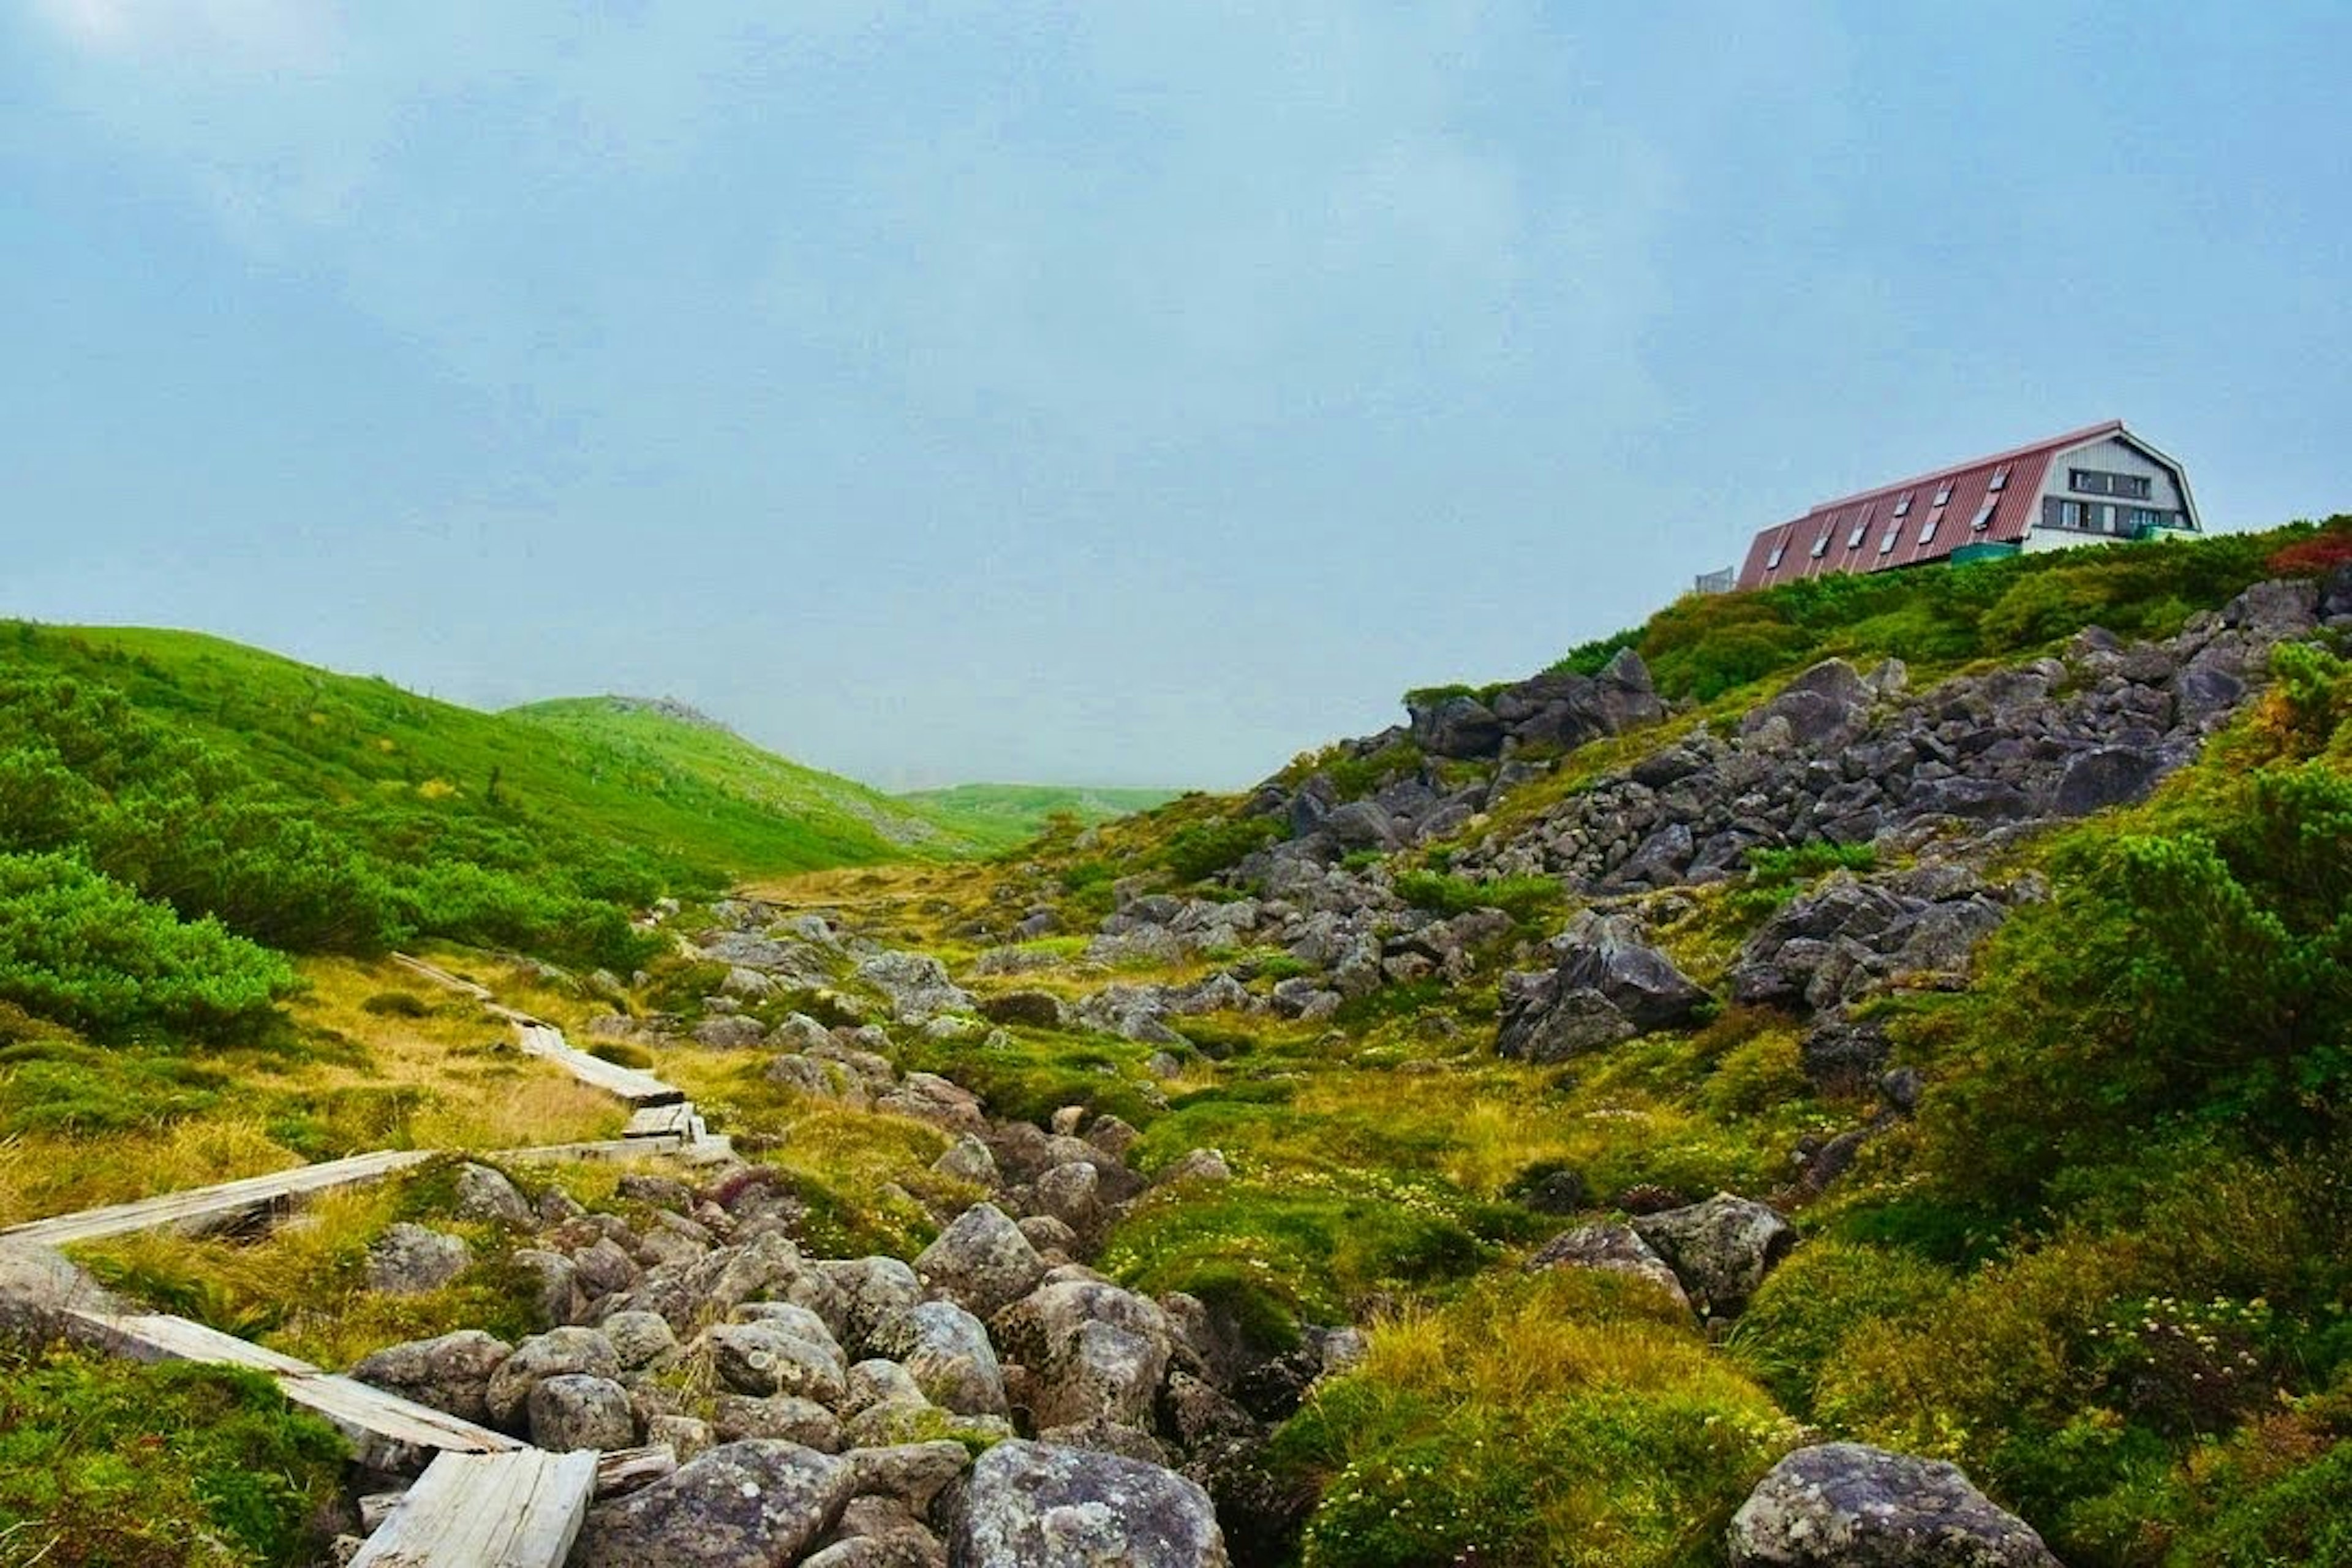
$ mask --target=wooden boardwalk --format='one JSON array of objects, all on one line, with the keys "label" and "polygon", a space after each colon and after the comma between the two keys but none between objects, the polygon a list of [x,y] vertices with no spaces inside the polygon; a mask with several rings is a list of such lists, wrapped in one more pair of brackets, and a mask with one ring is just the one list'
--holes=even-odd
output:
[{"label": "wooden boardwalk", "polygon": [[579,1534],[596,1480],[597,1457],[592,1450],[558,1455],[525,1450],[488,1454],[443,1453],[434,1462],[352,1560],[351,1568],[561,1568]]},{"label": "wooden boardwalk", "polygon": [[150,1229],[176,1228],[195,1232],[229,1228],[287,1205],[295,1198],[339,1187],[372,1182],[434,1157],[430,1151],[382,1151],[347,1158],[23,1224],[0,1230],[0,1240],[57,1247]]},{"label": "wooden boardwalk", "polygon": [[110,1352],[142,1361],[183,1361],[239,1366],[271,1376],[290,1402],[321,1415],[353,1442],[356,1458],[371,1468],[392,1471],[413,1470],[425,1453],[435,1451],[482,1454],[520,1451],[530,1447],[521,1440],[254,1344],[186,1319],[165,1314],[68,1311],[65,1315],[72,1337]]}]

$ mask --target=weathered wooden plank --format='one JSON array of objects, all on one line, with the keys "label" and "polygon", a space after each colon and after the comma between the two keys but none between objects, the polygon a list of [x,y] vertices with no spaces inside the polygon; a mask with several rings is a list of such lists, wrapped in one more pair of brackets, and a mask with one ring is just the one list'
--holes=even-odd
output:
[{"label": "weathered wooden plank", "polygon": [[216,1228],[304,1195],[336,1187],[373,1181],[433,1157],[429,1151],[381,1151],[348,1158],[26,1223],[0,1231],[0,1238],[55,1247],[111,1236],[166,1227]]},{"label": "weathered wooden plank", "polygon": [[647,1073],[611,1063],[570,1046],[560,1031],[542,1024],[517,1024],[520,1047],[525,1053],[553,1062],[581,1080],[638,1108],[683,1102],[685,1092]]},{"label": "weathered wooden plank", "polygon": [[505,1452],[527,1447],[520,1440],[238,1339],[188,1320],[164,1314],[117,1314],[74,1310],[64,1314],[72,1336],[114,1353],[145,1361],[186,1361],[241,1366],[271,1375],[289,1401],[320,1415],[352,1440],[363,1463],[387,1469],[413,1468],[416,1451]]},{"label": "weathered wooden plank", "polygon": [[598,1457],[591,1450],[560,1455],[526,1450],[495,1455],[442,1454],[352,1559],[352,1568],[561,1568],[578,1535],[596,1479]]},{"label": "weathered wooden plank", "polygon": [[624,1139],[650,1139],[691,1140],[698,1119],[690,1103],[681,1101],[671,1105],[646,1107],[635,1111],[624,1130]]},{"label": "weathered wooden plank", "polygon": [[[598,1499],[625,1495],[676,1472],[677,1463],[674,1448],[666,1443],[629,1448],[600,1451],[596,1456],[593,1496]],[[404,1490],[364,1495],[357,1500],[363,1531],[373,1533],[407,1495]]]},{"label": "weathered wooden plank", "polygon": [[486,987],[456,975],[426,962],[404,953],[394,952],[390,955],[392,962],[439,985],[463,993],[478,1001],[488,1003],[492,1000],[492,993]]}]

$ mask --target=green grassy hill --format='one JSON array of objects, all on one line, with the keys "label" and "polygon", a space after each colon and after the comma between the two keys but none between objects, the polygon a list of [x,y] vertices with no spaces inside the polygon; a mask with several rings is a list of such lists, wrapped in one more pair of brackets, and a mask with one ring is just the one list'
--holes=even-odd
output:
[{"label": "green grassy hill", "polygon": [[594,784],[618,784],[635,801],[657,800],[693,814],[698,840],[725,856],[730,868],[745,873],[777,873],[899,857],[905,854],[955,855],[983,846],[983,837],[941,814],[767,752],[716,721],[677,704],[621,696],[546,700],[509,710],[500,717],[546,733],[568,764],[589,774]]},{"label": "green grassy hill", "polygon": [[1157,789],[980,784],[970,784],[904,794],[896,798],[913,804],[990,848],[1008,848],[1037,837],[1057,815],[1073,817],[1083,825],[1092,825],[1153,809],[1176,798],[1181,791]]},{"label": "green grassy hill", "polygon": [[205,634],[142,628],[58,627],[10,622],[0,627],[0,668],[93,679],[121,691],[138,711],[214,743],[274,783],[335,805],[395,803],[458,816],[490,811],[520,812],[571,831],[646,852],[672,868],[726,876],[776,873],[897,858],[917,843],[953,849],[955,837],[879,793],[786,762],[734,737],[596,699],[541,704],[509,714],[489,714],[420,696],[379,679],[342,676]]}]

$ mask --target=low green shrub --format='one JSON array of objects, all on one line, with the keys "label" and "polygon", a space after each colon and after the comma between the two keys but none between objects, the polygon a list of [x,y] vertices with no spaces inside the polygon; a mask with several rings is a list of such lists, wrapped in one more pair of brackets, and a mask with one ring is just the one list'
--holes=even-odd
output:
[{"label": "low green shrub", "polygon": [[283,958],[234,934],[210,917],[189,922],[68,856],[0,854],[0,998],[99,1038],[121,1039],[157,1033],[215,1039],[248,1037],[275,1016],[275,1000],[294,989],[295,976]]},{"label": "low green shrub", "polygon": [[1305,1530],[1303,1561],[1312,1568],[1412,1568],[1439,1563],[1612,1563],[1633,1568],[1695,1568],[1719,1561],[1721,1533],[1731,1513],[1796,1434],[1761,1392],[1709,1352],[1703,1336],[1654,1288],[1621,1277],[1569,1270],[1483,1279],[1450,1306],[1375,1328],[1365,1364],[1318,1389],[1275,1439],[1275,1464],[1318,1489],[1321,1500]]},{"label": "low green shrub", "polygon": [[147,1365],[58,1351],[45,1354],[0,1349],[0,1559],[50,1568],[100,1568],[199,1561],[244,1568],[307,1563],[324,1554],[323,1523],[339,1499],[344,1448],[340,1436],[317,1417],[291,1409],[266,1378],[242,1370],[180,1363]]},{"label": "low green shrub", "polygon": [[1566,889],[1557,879],[1542,876],[1513,876],[1483,880],[1435,871],[1423,870],[1405,872],[1395,879],[1396,894],[1409,905],[1451,918],[1480,909],[1499,910],[1523,924],[1530,924],[1560,909],[1566,901]]},{"label": "low green shrub", "polygon": [[1272,817],[1244,817],[1201,823],[1181,827],[1170,837],[1160,857],[1163,863],[1180,882],[1196,882],[1227,869],[1281,837],[1280,825]]},{"label": "low green shrub", "polygon": [[1815,1386],[1824,1368],[1835,1363],[1844,1337],[1866,1322],[1908,1319],[1937,1302],[1955,1282],[1951,1273],[1902,1250],[1816,1238],[1801,1246],[1767,1279],[1737,1322],[1728,1344],[1734,1358],[1790,1412],[1806,1419],[1815,1415]]}]

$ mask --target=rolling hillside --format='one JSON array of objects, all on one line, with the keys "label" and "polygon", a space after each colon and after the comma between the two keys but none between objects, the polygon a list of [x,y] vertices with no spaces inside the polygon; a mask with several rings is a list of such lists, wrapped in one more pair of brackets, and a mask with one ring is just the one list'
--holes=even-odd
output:
[{"label": "rolling hillside", "polygon": [[546,704],[512,715],[488,714],[408,692],[381,679],[347,677],[200,633],[140,628],[47,626],[0,623],[0,666],[14,673],[90,678],[120,691],[138,712],[206,741],[279,786],[337,805],[424,807],[447,818],[521,814],[572,833],[649,854],[676,873],[717,879],[896,859],[918,843],[952,851],[957,838],[877,793],[785,762],[731,736],[595,700]]},{"label": "rolling hillside", "polygon": [[1180,792],[1161,789],[976,784],[901,794],[898,799],[921,807],[966,836],[992,848],[1009,848],[1036,837],[1056,816],[1066,816],[1089,826],[1155,808],[1175,799]]}]

